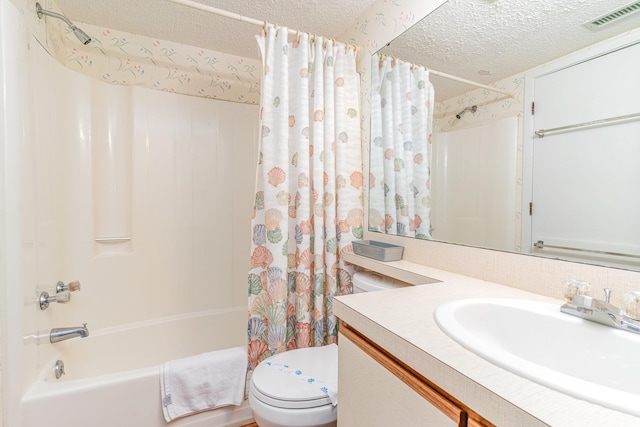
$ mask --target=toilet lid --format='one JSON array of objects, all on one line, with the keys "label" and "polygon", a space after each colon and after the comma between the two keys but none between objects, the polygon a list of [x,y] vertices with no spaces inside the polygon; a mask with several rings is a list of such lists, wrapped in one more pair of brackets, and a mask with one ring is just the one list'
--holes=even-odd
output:
[{"label": "toilet lid", "polygon": [[337,345],[333,344],[327,346],[298,349],[287,351],[273,356],[260,363],[253,372],[251,383],[251,389],[255,397],[269,405],[284,408],[309,408],[331,404],[333,398],[337,399],[337,371],[338,349]]}]

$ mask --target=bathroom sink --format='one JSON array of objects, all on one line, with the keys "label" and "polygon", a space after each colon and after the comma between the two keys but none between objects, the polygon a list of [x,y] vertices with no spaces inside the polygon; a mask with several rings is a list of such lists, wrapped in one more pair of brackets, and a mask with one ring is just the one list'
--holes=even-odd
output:
[{"label": "bathroom sink", "polygon": [[640,417],[640,335],[616,329],[565,314],[560,312],[560,305],[536,301],[500,298],[473,298],[454,301],[440,305],[435,312],[436,323],[451,338],[472,352],[494,364],[525,378],[575,397]]}]

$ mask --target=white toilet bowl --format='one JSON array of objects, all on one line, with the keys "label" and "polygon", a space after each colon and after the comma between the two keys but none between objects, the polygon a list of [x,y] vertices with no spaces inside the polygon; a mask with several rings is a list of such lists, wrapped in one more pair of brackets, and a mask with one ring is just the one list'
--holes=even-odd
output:
[{"label": "white toilet bowl", "polygon": [[[260,427],[333,427],[337,425],[337,406],[332,405],[331,394],[337,393],[338,361],[337,345],[332,344],[328,346],[297,349],[275,355],[261,362],[255,369],[250,383],[249,402],[255,420]],[[403,285],[390,282],[370,273],[355,273],[353,279],[354,293],[365,292],[402,287]]]},{"label": "white toilet bowl", "polygon": [[332,344],[327,346],[292,350],[272,356],[259,364],[254,371],[250,384],[249,403],[256,421],[260,427],[336,427],[337,407],[332,404],[329,393],[337,393],[337,346]]}]

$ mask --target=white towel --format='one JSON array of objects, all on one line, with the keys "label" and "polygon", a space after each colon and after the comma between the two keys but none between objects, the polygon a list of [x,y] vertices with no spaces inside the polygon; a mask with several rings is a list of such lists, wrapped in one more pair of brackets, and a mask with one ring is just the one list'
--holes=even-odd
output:
[{"label": "white towel", "polygon": [[165,420],[169,422],[177,418],[230,405],[240,405],[244,399],[245,380],[248,360],[246,347],[235,347],[168,362],[163,364],[160,377],[161,399]]}]

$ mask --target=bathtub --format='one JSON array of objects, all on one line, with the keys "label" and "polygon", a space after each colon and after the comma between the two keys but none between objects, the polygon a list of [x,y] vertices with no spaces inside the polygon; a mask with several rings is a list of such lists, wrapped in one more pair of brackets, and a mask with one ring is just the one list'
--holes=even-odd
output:
[{"label": "bathtub", "polygon": [[[247,307],[243,306],[230,309],[206,311],[95,331],[90,330],[90,337],[76,338],[55,344],[41,343],[52,347],[54,355],[44,363],[38,378],[25,394],[21,403],[23,427],[115,427],[185,427],[242,426],[253,421],[247,401],[240,406],[232,406],[204,412],[166,423],[161,408],[159,379],[160,367],[163,362],[202,353],[246,344]],[[64,361],[66,374],[60,379],[55,378],[53,368],[57,358]]]}]

